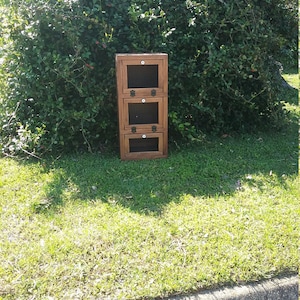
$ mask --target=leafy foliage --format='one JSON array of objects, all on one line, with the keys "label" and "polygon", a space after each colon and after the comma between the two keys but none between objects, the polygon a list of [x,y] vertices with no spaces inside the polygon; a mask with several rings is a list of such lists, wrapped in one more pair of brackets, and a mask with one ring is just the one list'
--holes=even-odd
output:
[{"label": "leafy foliage", "polygon": [[2,4],[2,8],[7,10],[1,12],[3,38],[0,42],[2,53],[1,85],[7,84],[2,95],[1,126],[2,151],[12,153],[29,152],[38,154],[51,151],[81,149],[92,151],[103,144],[113,145],[117,143],[117,107],[114,59],[116,53],[165,52],[169,54],[169,113],[170,135],[173,140],[193,140],[205,132],[250,131],[263,126],[278,125],[283,114],[278,95],[278,83],[275,76],[277,67],[275,59],[295,53],[297,34],[297,1],[274,0],[224,1],[220,0],[192,1],[157,0],[153,1],[81,0],[76,1],[12,0]]}]

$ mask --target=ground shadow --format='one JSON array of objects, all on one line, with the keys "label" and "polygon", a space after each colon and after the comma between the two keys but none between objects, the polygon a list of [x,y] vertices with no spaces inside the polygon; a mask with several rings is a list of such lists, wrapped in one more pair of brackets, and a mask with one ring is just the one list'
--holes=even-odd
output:
[{"label": "ground shadow", "polygon": [[270,176],[284,187],[285,183],[285,177],[298,174],[298,150],[297,135],[293,136],[282,131],[277,136],[266,134],[246,136],[219,138],[182,149],[176,149],[172,151],[167,159],[132,161],[121,161],[116,152],[109,155],[89,154],[67,156],[55,161],[47,161],[48,167],[54,173],[53,180],[46,186],[47,201],[37,204],[36,212],[44,212],[58,210],[63,207],[66,195],[75,201],[100,201],[115,205],[120,205],[140,214],[152,214],[159,215],[167,203],[181,201],[182,195],[203,196],[230,195],[241,188],[245,180],[251,178],[247,183],[262,189],[264,184],[255,178],[259,174]]},{"label": "ground shadow", "polygon": [[[183,195],[202,196],[230,195],[241,189],[246,179],[248,185],[254,185],[259,189],[263,189],[264,183],[257,179],[259,174],[270,176],[270,180],[280,184],[285,188],[285,181],[287,177],[298,174],[298,119],[294,110],[295,115],[291,115],[281,131],[274,131],[237,136],[225,135],[221,138],[208,138],[200,144],[189,146],[183,146],[179,149],[171,146],[169,157],[164,159],[133,161],[121,161],[117,151],[107,154],[92,154],[70,155],[57,159],[49,158],[44,160],[45,172],[51,171],[53,175],[52,181],[46,185],[46,200],[42,203],[37,203],[34,208],[36,212],[58,211],[63,207],[66,196],[73,201],[100,201],[114,205],[120,205],[140,214],[152,214],[159,215],[167,204],[171,202],[180,202]],[[287,93],[290,105],[296,106],[297,90],[290,89]]]}]

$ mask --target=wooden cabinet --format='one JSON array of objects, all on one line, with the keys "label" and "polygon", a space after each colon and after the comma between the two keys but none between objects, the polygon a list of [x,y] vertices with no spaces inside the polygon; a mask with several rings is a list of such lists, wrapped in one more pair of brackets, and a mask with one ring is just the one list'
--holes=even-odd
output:
[{"label": "wooden cabinet", "polygon": [[167,157],[168,147],[168,54],[159,53],[157,54],[116,54],[116,72],[117,78],[118,100],[119,126],[120,150],[120,156],[122,160],[137,159],[146,159]]}]

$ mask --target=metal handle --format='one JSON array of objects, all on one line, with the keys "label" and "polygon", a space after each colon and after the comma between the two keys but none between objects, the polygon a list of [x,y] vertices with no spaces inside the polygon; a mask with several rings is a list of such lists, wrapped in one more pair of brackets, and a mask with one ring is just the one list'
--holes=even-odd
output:
[{"label": "metal handle", "polygon": [[146,139],[147,136],[144,134],[142,136],[143,139]]}]

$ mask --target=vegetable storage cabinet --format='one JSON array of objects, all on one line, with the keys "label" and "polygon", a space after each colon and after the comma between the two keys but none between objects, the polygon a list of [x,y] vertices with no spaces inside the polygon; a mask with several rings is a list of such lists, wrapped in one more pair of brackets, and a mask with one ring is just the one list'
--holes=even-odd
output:
[{"label": "vegetable storage cabinet", "polygon": [[120,147],[120,156],[122,160],[147,159],[167,157],[168,145],[168,55],[161,53],[153,54],[116,54],[116,69],[118,96],[119,129]]}]

